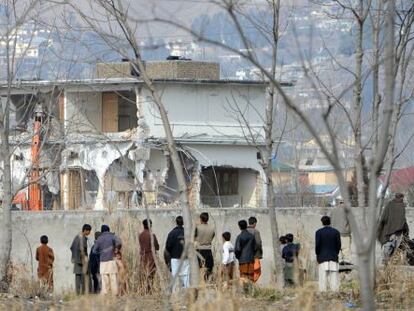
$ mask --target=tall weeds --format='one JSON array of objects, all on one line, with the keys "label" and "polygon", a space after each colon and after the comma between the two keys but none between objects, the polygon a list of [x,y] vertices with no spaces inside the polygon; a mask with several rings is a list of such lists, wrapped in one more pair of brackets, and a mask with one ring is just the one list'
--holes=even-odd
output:
[{"label": "tall weeds", "polygon": [[127,276],[128,290],[127,294],[148,295],[160,295],[167,285],[167,279],[169,276],[169,271],[165,264],[160,258],[158,252],[155,257],[157,269],[161,270],[161,275],[165,276],[165,278],[161,280],[158,273],[154,277],[152,291],[148,291],[149,271],[140,262],[140,257],[139,234],[143,229],[141,221],[135,218],[125,216],[117,220],[117,222],[111,224],[112,231],[116,233],[121,239],[123,244],[122,249],[122,255],[127,267]]}]

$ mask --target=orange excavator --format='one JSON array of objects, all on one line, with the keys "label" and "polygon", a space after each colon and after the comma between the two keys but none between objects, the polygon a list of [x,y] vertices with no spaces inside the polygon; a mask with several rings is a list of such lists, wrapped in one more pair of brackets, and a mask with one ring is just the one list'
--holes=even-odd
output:
[{"label": "orange excavator", "polygon": [[33,114],[34,122],[33,129],[33,133],[31,145],[31,161],[32,167],[30,173],[29,179],[28,196],[28,200],[26,200],[26,192],[21,191],[15,196],[13,200],[13,204],[17,204],[21,205],[22,209],[32,211],[38,211],[43,210],[42,199],[42,193],[39,181],[40,175],[40,161],[41,141],[42,137],[41,134],[41,130],[44,118],[44,114],[41,105],[36,105]]},{"label": "orange excavator", "polygon": [[39,181],[40,175],[40,162],[41,140],[41,130],[44,118],[44,114],[41,105],[36,105],[33,115],[34,117],[34,121],[33,134],[31,146],[31,154],[32,168],[30,173],[29,182],[29,201],[28,208],[29,210],[38,211],[43,210],[42,199],[42,194],[40,185]]}]

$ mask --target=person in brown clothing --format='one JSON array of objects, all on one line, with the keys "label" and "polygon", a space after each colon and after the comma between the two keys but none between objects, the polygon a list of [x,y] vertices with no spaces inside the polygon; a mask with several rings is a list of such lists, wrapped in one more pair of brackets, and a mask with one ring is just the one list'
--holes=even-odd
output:
[{"label": "person in brown clothing", "polygon": [[52,248],[47,246],[48,242],[48,237],[44,234],[40,239],[41,246],[36,249],[36,259],[39,263],[37,273],[38,271],[38,278],[42,283],[47,285],[49,291],[52,292],[53,290],[53,270],[54,254]]},{"label": "person in brown clothing", "polygon": [[254,259],[255,257],[254,266],[254,271],[253,282],[256,283],[260,277],[261,275],[261,264],[260,260],[261,260],[263,256],[262,243],[260,232],[256,229],[257,221],[256,217],[251,216],[248,220],[248,224],[247,231],[255,236],[255,246],[256,244]]},{"label": "person in brown clothing", "polygon": [[[139,236],[140,252],[140,256],[141,270],[144,275],[144,278],[147,282],[147,287],[148,293],[152,291],[153,284],[153,280],[156,272],[156,265],[154,255],[152,251],[151,244],[151,236],[150,227],[152,227],[152,222],[150,219],[146,219],[142,222],[144,229]],[[154,248],[157,252],[159,249],[159,244],[155,234],[152,234]]]}]

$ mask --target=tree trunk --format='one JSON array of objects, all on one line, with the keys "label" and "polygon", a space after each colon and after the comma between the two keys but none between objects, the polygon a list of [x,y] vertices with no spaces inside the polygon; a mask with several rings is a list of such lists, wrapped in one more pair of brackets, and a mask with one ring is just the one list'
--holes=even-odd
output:
[{"label": "tree trunk", "polygon": [[[0,290],[7,290],[8,286],[7,272],[11,261],[12,237],[12,223],[11,214],[12,192],[12,187],[10,157],[8,122],[8,107],[5,108],[3,120],[0,120],[0,138],[1,142],[0,149],[0,153],[3,164],[3,194],[2,201],[3,219],[1,228],[0,269]],[[2,122],[4,126],[1,126]]]},{"label": "tree trunk", "polygon": [[268,176],[266,171],[267,189],[267,207],[269,211],[270,224],[271,228],[271,232],[272,250],[273,260],[275,264],[275,269],[276,283],[279,288],[282,288],[284,284],[282,265],[282,258],[280,252],[280,245],[278,237],[279,235],[278,224],[274,205],[273,184],[272,178]]},{"label": "tree trunk", "polygon": [[[278,236],[279,235],[278,224],[274,204],[274,191],[272,175],[272,154],[274,145],[273,140],[273,114],[275,101],[274,100],[275,90],[274,86],[270,86],[269,91],[269,98],[266,107],[266,114],[265,137],[266,144],[265,151],[261,154],[263,154],[261,162],[265,173],[266,185],[266,204],[269,212],[271,231],[272,250],[273,256],[273,261],[275,264],[275,269],[276,283],[281,289],[283,286],[283,280],[282,261]],[[276,66],[275,62],[273,66]]]},{"label": "tree trunk", "polygon": [[361,290],[361,298],[364,311],[369,311],[375,310],[375,305],[373,288],[370,286],[371,282],[371,275],[370,271],[371,267],[371,257],[368,251],[363,254],[359,254],[358,259],[359,257],[359,274]]},{"label": "tree trunk", "polygon": [[[13,70],[14,50],[12,54],[10,48],[10,42],[8,37],[6,42],[7,92],[7,96],[5,106],[0,103],[0,158],[3,163],[3,196],[2,200],[3,220],[1,231],[0,245],[0,290],[8,290],[9,282],[7,275],[11,260],[12,238],[12,219],[11,215],[12,193],[12,184],[10,154],[9,134],[10,130],[10,111],[11,89],[13,78]],[[10,15],[6,15],[9,19]]]},{"label": "tree trunk", "polygon": [[[271,232],[273,259],[275,266],[275,271],[276,283],[281,289],[284,284],[282,265],[282,260],[280,252],[279,234],[278,225],[274,203],[274,188],[272,174],[272,154],[274,150],[273,129],[274,121],[275,95],[276,90],[274,85],[272,83],[269,88],[269,98],[267,102],[266,109],[265,139],[266,143],[265,158],[261,160],[266,164],[262,166],[265,170],[267,189],[266,202],[269,212]],[[280,0],[272,0],[271,5],[273,21],[272,28],[272,37],[273,41],[272,54],[272,62],[271,73],[273,78],[276,78],[276,74],[278,51],[280,20]]]},{"label": "tree trunk", "polygon": [[[356,178],[357,184],[358,206],[362,208],[366,205],[365,193],[364,174],[362,150],[362,123],[361,119],[362,99],[362,74],[363,52],[363,32],[364,22],[362,19],[363,9],[361,3],[360,14],[358,21],[358,29],[356,41],[355,83],[354,89],[353,108],[354,132],[355,148]],[[365,212],[364,214],[364,221],[365,219]]]},{"label": "tree trunk", "polygon": [[374,60],[373,69],[373,92],[372,115],[372,132],[374,133],[373,138],[373,150],[377,150],[379,137],[378,138],[379,130],[378,132],[379,124],[379,107],[380,103],[379,84],[379,75],[380,57],[380,53],[379,38],[381,14],[381,4],[379,4],[378,11],[375,15],[375,19],[373,22],[373,34],[372,32],[373,40],[373,56]]}]

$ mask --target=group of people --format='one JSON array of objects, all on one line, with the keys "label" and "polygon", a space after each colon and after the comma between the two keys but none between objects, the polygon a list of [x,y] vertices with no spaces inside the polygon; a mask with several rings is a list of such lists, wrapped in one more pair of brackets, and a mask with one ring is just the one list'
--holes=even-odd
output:
[{"label": "group of people", "polygon": [[[102,225],[101,230],[95,232],[93,245],[88,254],[88,238],[92,231],[92,225],[84,224],[80,233],[75,236],[70,247],[73,270],[75,277],[75,289],[77,294],[94,293],[121,295],[127,291],[128,287],[127,278],[127,266],[122,256],[122,241],[115,233],[111,232],[108,225]],[[241,278],[256,283],[261,274],[262,242],[260,233],[256,228],[257,220],[254,216],[247,220],[241,220],[237,223],[241,231],[237,237],[234,246],[231,241],[231,234],[229,229],[222,233],[223,244],[222,249],[222,278],[230,285],[235,276],[235,265],[237,260]],[[173,291],[190,286],[190,276],[188,255],[184,247],[184,221],[182,215],[175,218],[176,226],[169,233],[165,244],[164,257],[174,279]],[[215,238],[215,228],[209,224],[209,214],[203,211],[200,215],[200,223],[196,225],[194,238],[197,257],[200,271],[204,278],[205,282],[211,282],[214,267],[213,242]],[[147,293],[152,291],[154,278],[157,270],[155,256],[160,247],[156,235],[151,232],[152,220],[146,219],[142,222],[144,230],[140,233],[138,238],[140,247],[140,271],[146,274],[144,278],[147,284]],[[48,236],[41,236],[41,246],[36,249],[36,258],[39,262],[38,269],[38,278],[52,291],[53,289],[53,268],[54,256],[53,251],[48,245]]]},{"label": "group of people", "polygon": [[[75,284],[76,294],[82,294],[90,292],[103,294],[122,295],[128,292],[128,267],[122,255],[122,241],[115,233],[111,232],[108,225],[101,225],[101,231],[95,232],[95,240],[88,257],[87,248],[87,238],[90,234],[92,228],[89,224],[85,224],[82,228],[82,230],[74,239],[70,248],[72,255],[72,263],[74,264]],[[143,230],[138,237],[140,248],[140,269],[147,283],[146,291],[151,293],[153,286],[153,281],[156,271],[156,262],[154,256],[155,252],[159,250],[159,244],[155,234],[151,233],[152,220],[148,219],[144,219],[142,223]]]},{"label": "group of people", "polygon": [[110,293],[117,294],[125,290],[125,280],[122,280],[122,273],[125,268],[125,264],[122,258],[122,241],[118,236],[111,232],[109,226],[105,224],[101,226],[101,231],[96,231],[94,243],[88,255],[88,246],[87,239],[91,232],[92,228],[90,224],[84,224],[80,233],[76,235],[70,247],[71,253],[71,260],[73,264],[73,272],[75,275],[75,288],[77,294],[83,294],[92,292],[97,293],[101,292],[103,294]]},{"label": "group of people", "polygon": [[[101,231],[95,232],[95,240],[89,254],[87,239],[93,228],[88,224],[84,224],[80,233],[75,236],[70,248],[72,254],[73,272],[75,276],[75,288],[77,294],[92,293],[111,294],[115,295],[127,293],[127,267],[122,257],[122,240],[111,231],[108,225],[101,225]],[[261,276],[261,260],[263,255],[262,242],[260,231],[256,228],[257,220],[254,216],[247,220],[241,220],[237,223],[240,230],[233,245],[231,241],[231,233],[226,229],[222,234],[222,278],[229,285],[234,279],[237,259],[240,279],[255,283]],[[319,267],[319,285],[321,291],[327,290],[327,284],[333,292],[339,289],[338,265],[338,255],[341,248],[340,232],[330,226],[330,219],[327,215],[321,218],[324,227],[316,232],[315,250]],[[184,247],[184,221],[182,215],[175,218],[176,226],[169,232],[165,245],[164,257],[174,279],[173,291],[190,286],[189,258]],[[199,267],[206,282],[211,282],[214,265],[214,258],[212,250],[213,241],[215,237],[215,228],[209,224],[209,213],[200,213],[200,222],[195,229],[195,244]],[[151,232],[152,221],[146,218],[143,222],[144,229],[139,235],[141,270],[146,272],[147,291],[151,292],[156,271],[156,262],[154,255],[159,249],[159,245],[156,235]],[[48,245],[48,236],[42,236],[40,240],[42,245],[36,249],[36,258],[39,262],[38,273],[38,278],[47,285],[49,290],[53,290],[53,268],[54,256],[53,251]],[[284,272],[286,286],[295,286],[294,264],[299,254],[299,244],[295,244],[293,234],[288,234],[280,238],[282,248],[281,255],[285,261]]]},{"label": "group of people", "polygon": [[[319,290],[323,292],[328,290],[333,291],[339,291],[339,254],[341,250],[341,235],[339,231],[331,226],[331,218],[328,216],[323,216],[321,220],[323,227],[315,232],[315,253],[318,265],[319,286]],[[291,287],[303,282],[306,270],[303,266],[299,264],[299,258],[300,244],[294,242],[294,238],[293,234],[286,234],[285,236],[281,236],[279,239],[281,247],[281,255],[284,260],[283,275],[284,273],[284,282],[286,287]]]},{"label": "group of people", "polygon": [[[109,226],[105,224],[101,226],[101,231],[96,231],[94,235],[95,241],[88,254],[88,237],[92,230],[92,226],[88,224],[84,224],[80,233],[75,236],[70,247],[71,255],[71,261],[73,265],[73,272],[75,275],[75,289],[77,294],[94,293],[121,295],[126,293],[128,289],[127,274],[127,265],[122,256],[122,241],[115,233],[111,232]],[[152,250],[152,244],[157,252],[159,249],[159,245],[155,235],[150,233],[151,220],[144,219],[143,224],[144,230],[139,234],[140,254],[140,261],[142,269],[146,273],[145,278],[147,278],[149,290],[152,288],[150,284],[154,276],[156,270],[155,265],[155,261]],[[39,239],[41,244],[36,251],[36,259],[38,262],[38,278],[47,288],[51,293],[53,290],[53,270],[54,256],[53,249],[48,246],[48,237],[44,235]]]},{"label": "group of people", "polygon": [[[122,240],[111,231],[108,225],[102,225],[100,231],[95,232],[95,241],[89,253],[87,239],[93,228],[88,224],[84,224],[80,233],[75,236],[70,248],[72,255],[73,271],[75,275],[75,288],[78,295],[89,292],[100,293],[124,294],[127,290],[127,266],[122,257]],[[258,221],[254,216],[246,220],[241,220],[237,223],[240,230],[233,245],[231,232],[225,229],[222,235],[222,244],[221,277],[230,285],[235,275],[236,260],[238,261],[239,277],[250,282],[257,282],[261,275],[261,260],[263,256],[262,239],[259,231],[256,227]],[[330,216],[321,217],[322,227],[315,234],[315,253],[318,265],[320,291],[339,291],[339,256],[344,240],[349,245],[345,247],[350,248],[350,234],[349,225],[346,221],[344,206],[341,200],[337,211],[332,211],[332,216],[336,223],[332,227]],[[174,279],[173,291],[190,286],[190,265],[187,251],[185,247],[184,220],[181,215],[175,218],[176,226],[168,234],[165,245],[164,257]],[[378,238],[383,247],[384,257],[388,258],[400,245],[404,235],[408,235],[408,228],[405,217],[405,207],[402,194],[398,194],[384,209],[379,224]],[[213,252],[213,246],[216,230],[209,222],[209,214],[205,211],[199,215],[200,222],[196,225],[194,238],[196,253],[200,270],[205,282],[211,282],[215,264]],[[152,221],[146,218],[142,223],[144,230],[139,234],[140,256],[140,270],[145,271],[145,280],[147,284],[147,292],[151,292],[156,271],[156,253],[160,248],[156,235],[151,231]],[[294,242],[294,234],[287,234],[279,239],[281,246],[281,256],[284,261],[284,278],[286,286],[294,286],[297,282],[294,269],[299,257],[300,245]],[[40,238],[41,245],[36,249],[36,258],[39,262],[38,271],[38,278],[45,283],[49,290],[53,291],[53,274],[54,252],[48,245],[48,237],[44,235]]]},{"label": "group of people", "polygon": [[[259,279],[261,272],[260,260],[262,259],[262,243],[260,232],[256,229],[257,219],[251,216],[248,221],[242,219],[237,223],[241,231],[236,240],[235,245],[232,244],[230,231],[226,230],[222,233],[223,244],[222,249],[222,277],[229,285],[234,278],[235,273],[234,268],[237,259],[239,266],[240,278],[255,282]],[[184,222],[182,216],[176,217],[176,227],[169,232],[166,243],[164,256],[170,268],[172,276],[175,280],[173,290],[174,291],[180,288],[187,288],[190,284],[190,276],[188,255],[184,249]],[[199,267],[206,282],[211,281],[212,274],[214,266],[214,258],[212,250],[213,241],[215,237],[215,228],[209,224],[209,214],[205,212],[200,214],[200,220],[195,229],[195,246]]]}]

